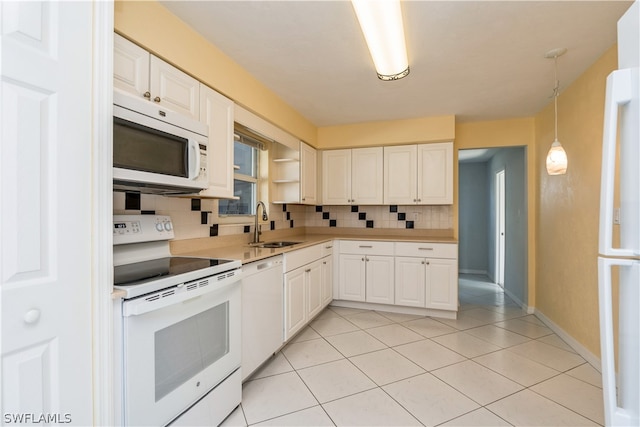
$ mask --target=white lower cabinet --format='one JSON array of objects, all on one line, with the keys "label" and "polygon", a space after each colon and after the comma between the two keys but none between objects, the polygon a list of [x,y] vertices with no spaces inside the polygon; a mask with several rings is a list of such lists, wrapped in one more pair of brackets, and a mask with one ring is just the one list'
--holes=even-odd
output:
[{"label": "white lower cabinet", "polygon": [[317,245],[290,252],[285,254],[284,295],[284,341],[289,340],[332,301],[331,277],[332,273],[331,256],[331,251],[327,251],[325,243],[324,245]]},{"label": "white lower cabinet", "polygon": [[333,298],[333,260],[331,255],[328,255],[322,258],[321,273],[321,281],[322,283],[321,288],[322,306],[325,307],[330,304]]},{"label": "white lower cabinet", "polygon": [[307,293],[307,319],[311,319],[317,315],[324,307],[322,304],[322,265],[321,261],[315,261],[304,268],[306,284],[305,282]]},{"label": "white lower cabinet", "polygon": [[341,254],[339,258],[339,299],[343,300],[358,301],[365,301],[365,294],[366,272],[364,260],[364,255],[346,254]]},{"label": "white lower cabinet", "polygon": [[458,276],[457,269],[457,260],[451,259],[433,259],[425,259],[426,265],[426,308],[445,310],[457,310],[458,303],[457,280]]},{"label": "white lower cabinet", "polygon": [[394,258],[391,256],[373,256],[367,255],[365,258],[366,273],[365,300],[367,302],[387,304],[394,304],[395,297],[394,294]]},{"label": "white lower cabinet", "polygon": [[306,273],[303,267],[284,274],[285,315],[284,336],[285,341],[288,339],[305,325],[308,318],[305,301],[306,301]]},{"label": "white lower cabinet", "polygon": [[341,241],[339,254],[339,293],[335,299],[363,303],[371,303],[436,310],[447,316],[455,315],[458,303],[457,244],[453,243],[384,242],[362,241]]},{"label": "white lower cabinet", "polygon": [[426,278],[425,267],[425,258],[403,257],[395,257],[395,300],[396,304],[400,305],[416,307],[425,307]]},{"label": "white lower cabinet", "polygon": [[340,245],[339,286],[339,299],[343,300],[389,304],[393,304],[395,299],[394,290],[394,260],[393,253],[394,243],[390,242],[355,241],[341,241]]},{"label": "white lower cabinet", "polygon": [[430,309],[453,311],[457,311],[458,299],[457,244],[449,243],[427,243],[397,242],[396,247],[396,304],[409,306],[424,307]]}]

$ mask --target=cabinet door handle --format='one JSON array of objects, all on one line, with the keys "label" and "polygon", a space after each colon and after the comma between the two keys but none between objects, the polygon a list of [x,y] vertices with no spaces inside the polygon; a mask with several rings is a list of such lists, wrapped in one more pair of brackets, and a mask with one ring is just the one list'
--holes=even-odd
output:
[{"label": "cabinet door handle", "polygon": [[161,100],[161,98],[156,96],[154,99],[154,103],[155,102],[159,103]]},{"label": "cabinet door handle", "polygon": [[418,202],[421,202],[421,199],[417,199]]},{"label": "cabinet door handle", "polygon": [[361,260],[364,262],[365,260],[364,256]]},{"label": "cabinet door handle", "polygon": [[324,261],[323,264],[326,265],[327,263],[328,262]]},{"label": "cabinet door handle", "polygon": [[150,99],[151,95],[149,91],[146,91],[143,95],[145,98]]},{"label": "cabinet door handle", "polygon": [[360,245],[359,248],[371,248],[374,246],[368,245]]},{"label": "cabinet door handle", "polygon": [[325,246],[325,249],[330,249],[334,247],[331,245],[327,246]]},{"label": "cabinet door handle", "polygon": [[306,268],[305,273],[307,273],[311,272],[311,269],[307,269]]},{"label": "cabinet door handle", "polygon": [[435,249],[434,248],[430,248],[420,247],[419,250],[427,250],[431,251]]}]

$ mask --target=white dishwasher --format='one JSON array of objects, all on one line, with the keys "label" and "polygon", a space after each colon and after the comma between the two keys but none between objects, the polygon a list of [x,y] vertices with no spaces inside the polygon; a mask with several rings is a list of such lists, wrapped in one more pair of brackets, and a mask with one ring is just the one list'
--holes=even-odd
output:
[{"label": "white dishwasher", "polygon": [[280,255],[243,265],[243,277],[241,282],[242,298],[242,358],[241,367],[243,381],[249,377],[254,371],[283,345],[283,257]]}]

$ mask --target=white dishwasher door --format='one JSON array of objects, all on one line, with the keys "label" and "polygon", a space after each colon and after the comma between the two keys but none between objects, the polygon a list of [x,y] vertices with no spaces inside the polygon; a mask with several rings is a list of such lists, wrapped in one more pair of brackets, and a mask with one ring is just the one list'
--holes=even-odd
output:
[{"label": "white dishwasher door", "polygon": [[243,265],[243,278],[241,283],[242,295],[242,359],[241,366],[243,381],[247,379],[255,370],[280,348],[283,343],[283,273],[282,256],[277,256]]}]

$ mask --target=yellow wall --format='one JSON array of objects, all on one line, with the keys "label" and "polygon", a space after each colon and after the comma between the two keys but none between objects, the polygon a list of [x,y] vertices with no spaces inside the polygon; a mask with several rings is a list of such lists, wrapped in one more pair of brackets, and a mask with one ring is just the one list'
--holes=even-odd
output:
[{"label": "yellow wall", "polygon": [[538,193],[537,226],[537,238],[536,307],[546,316],[583,345],[596,356],[600,354],[599,335],[597,264],[600,175],[605,83],[607,75],[617,67],[617,55],[615,45],[558,97],[558,138],[565,148],[568,158],[568,170],[566,175],[547,176],[544,161],[554,135],[553,103],[549,105],[535,117],[535,132],[538,162],[536,174]]},{"label": "yellow wall", "polygon": [[132,1],[116,0],[115,5],[114,25],[116,32],[130,39],[156,55],[179,68],[258,115],[271,122],[284,130],[314,146],[317,145],[317,127],[293,109],[274,93],[257,80],[230,58],[158,3],[154,1]]},{"label": "yellow wall", "polygon": [[535,176],[537,169],[536,165],[537,161],[534,136],[535,125],[533,117],[490,121],[460,123],[456,124],[456,133],[454,163],[454,235],[458,238],[458,190],[459,186],[458,179],[458,166],[457,157],[459,149],[466,149],[495,147],[526,146],[527,172],[526,170],[528,218],[528,230],[527,234],[528,246],[528,295],[527,304],[531,307],[536,306],[536,267],[536,253],[535,249],[536,241],[536,197]]},{"label": "yellow wall", "polygon": [[402,144],[424,142],[451,141],[455,138],[455,115],[444,116],[362,123],[318,128],[318,148],[324,149]]}]

